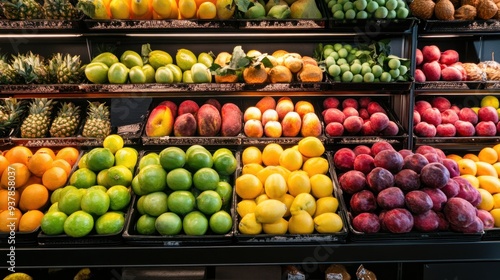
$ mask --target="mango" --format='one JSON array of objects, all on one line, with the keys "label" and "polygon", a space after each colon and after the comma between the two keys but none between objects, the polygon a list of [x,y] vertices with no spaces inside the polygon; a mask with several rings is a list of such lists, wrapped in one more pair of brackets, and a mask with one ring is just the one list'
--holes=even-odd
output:
[{"label": "mango", "polygon": [[319,118],[316,114],[316,113],[309,112],[304,115],[302,119],[301,134],[304,137],[310,136],[319,137],[322,133],[322,127],[321,122]]},{"label": "mango", "polygon": [[170,84],[174,83],[174,75],[170,69],[166,66],[162,66],[157,69],[155,73],[155,81],[158,83],[163,83]]},{"label": "mango", "polygon": [[90,62],[85,68],[85,75],[87,79],[91,82],[95,84],[103,84],[107,82],[108,80],[108,72],[109,68],[105,63],[99,62]]},{"label": "mango", "polygon": [[241,132],[242,128],[242,113],[240,109],[236,104],[232,103],[225,103],[221,109],[221,136],[237,136]]},{"label": "mango", "polygon": [[108,81],[113,84],[124,84],[127,82],[128,78],[129,68],[122,63],[118,62],[119,63],[115,63],[109,68],[108,73]]},{"label": "mango", "polygon": [[291,11],[291,18],[296,19],[320,19],[323,17],[315,1],[316,0],[298,0],[292,3],[290,7]]},{"label": "mango", "polygon": [[199,109],[196,115],[197,123],[198,124],[197,131],[199,135],[207,137],[216,136],[220,131],[222,122],[220,113],[215,106],[208,104],[203,104]]},{"label": "mango", "polygon": [[101,62],[105,64],[109,67],[115,63],[120,61],[119,60],[117,56],[110,52],[103,52],[98,55],[91,60],[91,63],[97,62]]},{"label": "mango", "polygon": [[195,118],[193,114],[189,113],[185,113],[185,114],[180,115],[175,119],[174,126],[173,131],[174,129],[174,136],[179,137],[185,137],[194,136],[196,133],[197,127],[197,123]]},{"label": "mango", "polygon": [[192,78],[194,83],[210,83],[212,79],[212,77],[211,73],[209,69],[205,64],[199,62],[194,64],[191,68],[191,72]]},{"label": "mango", "polygon": [[173,59],[171,55],[168,53],[164,51],[160,50],[154,50],[149,53],[148,62],[155,70],[162,66],[173,63]]},{"label": "mango", "polygon": [[281,123],[282,125],[283,132],[283,136],[288,137],[296,137],[300,133],[302,125],[302,121],[299,114],[297,112],[291,111],[286,114]]},{"label": "mango", "polygon": [[129,79],[131,83],[136,84],[145,83],[147,78],[142,68],[142,66],[135,66],[131,68],[128,74],[129,74]]},{"label": "mango", "polygon": [[121,56],[120,57],[120,62],[122,63],[129,68],[131,68],[134,66],[141,66],[141,68],[144,64],[144,63],[141,56],[136,52],[131,50],[126,50],[128,51],[123,52]]}]

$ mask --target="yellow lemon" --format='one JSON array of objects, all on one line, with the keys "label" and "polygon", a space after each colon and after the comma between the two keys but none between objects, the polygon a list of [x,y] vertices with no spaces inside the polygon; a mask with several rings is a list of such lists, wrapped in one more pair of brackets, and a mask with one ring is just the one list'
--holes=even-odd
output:
[{"label": "yellow lemon", "polygon": [[324,213],[319,215],[314,218],[314,226],[316,230],[320,233],[336,233],[341,231],[343,227],[343,223],[342,219],[338,214],[329,212],[328,213]]},{"label": "yellow lemon", "polygon": [[243,234],[249,234],[253,235],[260,234],[262,231],[262,224],[258,222],[257,222],[256,218],[255,213],[250,213],[246,215],[240,220],[240,221],[238,225],[238,230]]},{"label": "yellow lemon", "polygon": [[483,107],[490,106],[496,109],[500,108],[499,107],[499,101],[497,97],[491,95],[487,95],[489,96],[486,96],[481,99],[480,106]]},{"label": "yellow lemon", "polygon": [[129,19],[130,17],[129,4],[127,1],[123,0],[111,0],[109,8],[110,8],[111,16],[114,19]]},{"label": "yellow lemon", "polygon": [[301,154],[298,150],[291,148],[287,148],[280,154],[279,161],[279,165],[291,171],[299,170],[302,166],[303,162],[303,159]]},{"label": "yellow lemon", "polygon": [[478,188],[480,186],[478,178],[474,175],[468,174],[464,174],[459,176],[467,180],[473,187]]},{"label": "yellow lemon", "polygon": [[477,171],[476,172],[475,176],[487,175],[494,176],[498,177],[498,174],[494,166],[491,164],[487,162],[481,161],[477,161],[479,162],[475,162]]},{"label": "yellow lemon", "polygon": [[475,175],[477,172],[477,167],[474,160],[465,157],[463,158],[456,163],[458,163],[459,171],[461,175],[467,174],[471,175]]},{"label": "yellow lemon", "polygon": [[290,209],[294,199],[296,198],[288,193],[284,194],[279,200],[285,204],[287,208],[287,210],[285,214],[284,213],[284,217],[288,217],[292,214],[291,213]]},{"label": "yellow lemon", "polygon": [[497,156],[500,160],[500,144],[495,144],[497,145],[493,146],[493,149],[497,152]]},{"label": "yellow lemon", "polygon": [[199,6],[197,12],[197,18],[200,19],[213,19],[217,17],[217,13],[216,6],[214,3],[210,2],[204,2],[200,5]]},{"label": "yellow lemon", "polygon": [[268,195],[264,193],[256,197],[254,201],[255,201],[256,205],[268,199],[270,199]]},{"label": "yellow lemon", "polygon": [[266,180],[264,185],[265,191],[268,197],[274,199],[278,199],[284,195],[287,191],[288,190],[286,181],[282,175],[278,173],[274,173],[276,174],[271,174]]},{"label": "yellow lemon", "polygon": [[492,208],[500,208],[500,193],[496,193],[492,195],[494,203],[494,207]]},{"label": "yellow lemon", "polygon": [[322,157],[310,157],[303,165],[302,170],[303,170],[308,173],[310,177],[316,174],[325,174],[327,173],[329,169],[329,165],[328,160]]},{"label": "yellow lemon", "polygon": [[325,148],[323,144],[317,137],[309,136],[300,140],[298,144],[298,149],[300,153],[307,157],[317,157],[321,156],[325,152]]},{"label": "yellow lemon", "polygon": [[246,215],[250,213],[254,213],[256,205],[256,202],[252,199],[244,199],[237,203],[236,210],[240,217],[244,217]]},{"label": "yellow lemon", "polygon": [[479,182],[479,187],[486,190],[491,194],[493,194],[500,193],[500,179],[497,177],[485,175],[481,176],[478,176],[477,178]]},{"label": "yellow lemon", "polygon": [[316,200],[311,194],[305,193],[301,193],[295,197],[290,207],[290,209],[292,216],[302,210],[306,211],[310,216],[314,215],[315,212],[317,207],[316,204]]},{"label": "yellow lemon", "polygon": [[311,187],[311,191],[312,195],[316,198],[319,198],[331,196],[333,195],[334,186],[333,188],[333,182],[329,176],[322,174],[316,174],[310,177]]},{"label": "yellow lemon", "polygon": [[298,171],[294,171],[289,175],[287,183],[288,187],[288,191],[292,196],[296,196],[301,193],[310,193],[311,189],[311,184],[309,176],[306,171],[300,170],[296,170]]},{"label": "yellow lemon", "polygon": [[269,199],[263,201],[256,206],[255,211],[255,217],[258,223],[273,223],[284,217],[287,209],[285,204],[279,200],[273,199]]},{"label": "yellow lemon", "polygon": [[491,193],[485,189],[479,188],[478,190],[481,196],[481,201],[477,207],[478,209],[482,209],[488,211],[492,210],[494,207],[494,203],[495,205],[494,199]]},{"label": "yellow lemon", "polygon": [[286,219],[282,218],[277,221],[273,223],[268,223],[262,224],[263,233],[276,235],[286,234],[288,230],[288,222]]},{"label": "yellow lemon", "polygon": [[255,175],[261,170],[264,168],[262,165],[255,163],[248,163],[250,164],[245,164],[242,169],[242,174],[251,174]]},{"label": "yellow lemon", "polygon": [[288,228],[290,234],[310,234],[314,232],[314,221],[312,217],[308,212],[304,210],[300,210],[292,215],[289,219]]},{"label": "yellow lemon", "polygon": [[235,191],[238,195],[240,197],[244,199],[253,199],[260,195],[263,190],[263,185],[261,181],[255,175],[249,174],[244,174],[237,178],[235,182]]},{"label": "yellow lemon", "polygon": [[332,213],[336,213],[338,208],[339,203],[338,199],[332,196],[328,197],[325,197],[319,198],[316,202],[317,207],[315,212],[314,217],[321,215],[321,214],[330,212]]},{"label": "yellow lemon", "polygon": [[484,148],[479,151],[478,156],[479,161],[486,162],[492,164],[498,161],[498,155],[495,149],[491,147],[486,147]]},{"label": "yellow lemon", "polygon": [[281,163],[279,161],[281,153],[283,152],[283,148],[278,144],[274,143],[270,143],[265,146],[262,152],[262,160],[265,166],[277,166]]},{"label": "yellow lemon", "polygon": [[169,18],[172,11],[172,7],[171,2],[170,0],[152,0],[152,7],[154,11],[155,12],[160,16],[163,18]]},{"label": "yellow lemon", "polygon": [[196,15],[197,9],[196,2],[193,0],[179,0],[178,3],[180,17],[183,19],[190,19],[195,17]]},{"label": "yellow lemon", "polygon": [[262,184],[265,184],[266,179],[272,174],[278,173],[282,175],[285,179],[286,180],[288,180],[289,175],[288,170],[279,166],[267,166],[261,170],[258,173],[257,171],[256,177],[260,180]]},{"label": "yellow lemon", "polygon": [[494,219],[494,226],[496,227],[500,227],[500,208],[497,208],[490,211],[490,212],[492,215]]},{"label": "yellow lemon", "polygon": [[245,148],[242,153],[242,164],[244,165],[252,163],[255,163],[261,165],[262,163],[262,153],[260,149],[254,146],[250,146],[250,147]]},{"label": "yellow lemon", "polygon": [[112,134],[107,136],[106,136],[104,140],[103,141],[103,147],[106,148],[108,148],[114,155],[119,149],[123,148],[124,144],[124,140],[123,139],[120,135],[116,134]]}]

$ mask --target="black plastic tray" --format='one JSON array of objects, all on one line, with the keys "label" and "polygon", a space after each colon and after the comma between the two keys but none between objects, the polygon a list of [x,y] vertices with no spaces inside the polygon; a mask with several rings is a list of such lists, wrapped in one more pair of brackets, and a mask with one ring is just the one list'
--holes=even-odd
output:
[{"label": "black plastic tray", "polygon": [[16,20],[0,19],[0,33],[5,32],[23,32],[33,33],[34,31],[56,33],[72,31],[73,32],[77,31],[81,29],[81,19],[69,20],[54,20],[44,19],[22,20]]},{"label": "black plastic tray", "polygon": [[500,87],[500,81],[487,81],[485,82],[484,83],[484,88],[487,89],[499,89]]},{"label": "black plastic tray", "polygon": [[101,20],[85,19],[83,21],[86,28],[91,31],[96,32],[115,32],[119,31],[134,32],[140,31],[141,33],[146,32],[157,32],[162,31],[202,29],[205,31],[212,30],[220,31],[225,29],[232,30],[237,29],[237,24],[235,20],[221,20],[215,19],[211,20],[191,19],[182,19],[140,20],[117,20],[119,19]]},{"label": "black plastic tray", "polygon": [[470,20],[472,21],[464,20],[423,20],[420,28],[426,32],[433,32],[440,33],[438,32],[455,33],[469,33],[492,32],[496,32],[500,31],[500,22],[497,20]]},{"label": "black plastic tray", "polygon": [[[114,245],[119,244],[123,242],[122,235],[123,229],[126,227],[124,226],[120,232],[115,234],[101,235],[97,234],[94,229],[86,236],[82,237],[71,237],[65,234],[55,235],[47,235],[40,231],[37,237],[38,243],[41,246],[49,246],[54,245],[58,246],[63,245],[78,246],[101,245]],[[127,220],[128,213],[125,213],[125,217]]]},{"label": "black plastic tray", "polygon": [[484,82],[476,81],[428,81],[430,82],[419,83],[415,83],[415,89],[418,90],[469,90],[482,89],[484,86]]},{"label": "black plastic tray", "polygon": [[[311,234],[286,234],[276,235],[263,233],[254,235],[248,234],[241,234],[238,230],[238,225],[240,218],[237,212],[235,215],[235,237],[237,242],[243,244],[304,244],[317,242],[322,243],[322,242],[335,243],[344,243],[347,241],[348,231],[346,219],[346,209],[340,204],[340,200],[335,190],[337,188],[337,184],[333,181],[332,174],[333,171],[332,166],[332,162],[327,151],[324,155],[329,161],[330,166],[329,170],[329,174],[334,184],[334,190],[333,195],[339,200],[339,204],[337,214],[342,218],[343,224],[342,230],[336,233],[321,233],[315,232]],[[236,205],[241,200],[234,191],[233,204]],[[237,178],[241,173],[241,168],[237,170]],[[262,150],[263,146],[258,146]]]},{"label": "black plastic tray", "polygon": [[206,91],[225,92],[242,91],[244,88],[244,84],[240,83],[176,83],[172,84],[150,83],[148,84],[80,84],[79,89],[84,92],[95,92],[118,93],[128,93],[140,95],[142,93],[167,92],[208,92]]},{"label": "black plastic tray", "polygon": [[413,82],[376,82],[367,83],[363,82],[359,83],[348,82],[350,83],[342,82],[337,82],[331,81],[329,76],[330,84],[330,89],[334,90],[343,91],[401,91],[401,92],[410,90]]},{"label": "black plastic tray", "polygon": [[410,30],[414,25],[418,23],[418,19],[410,17],[405,19],[367,19],[345,20],[338,20],[334,19],[330,9],[329,12],[329,27],[335,30],[339,30],[352,32],[363,33],[367,33],[371,34],[375,31],[382,32],[405,32]]},{"label": "black plastic tray", "polygon": [[79,84],[16,84],[12,85],[0,85],[0,94],[28,94],[37,93],[35,94],[44,93],[56,94],[61,93],[73,93],[77,94],[83,92],[80,88]]},{"label": "black plastic tray", "polygon": [[482,240],[488,241],[493,240],[500,240],[500,229],[499,227],[495,227],[491,229],[485,229],[485,232],[483,236],[482,235]]},{"label": "black plastic tray", "polygon": [[458,136],[452,137],[422,137],[414,136],[416,146],[423,145],[430,145],[437,148],[437,147],[441,146],[444,148],[451,148],[455,149],[458,147],[469,150],[473,147],[477,147],[479,145],[483,146],[488,145],[495,145],[500,142],[500,138],[495,136],[489,137],[484,136],[462,137]]}]

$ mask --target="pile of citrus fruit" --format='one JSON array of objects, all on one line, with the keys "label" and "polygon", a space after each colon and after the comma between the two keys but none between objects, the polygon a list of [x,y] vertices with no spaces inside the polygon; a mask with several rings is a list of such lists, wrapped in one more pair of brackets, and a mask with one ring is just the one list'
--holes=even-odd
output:
[{"label": "pile of citrus fruit", "polygon": [[204,235],[208,233],[220,235],[230,233],[233,223],[230,211],[233,189],[230,183],[231,177],[239,165],[231,150],[222,147],[212,153],[201,145],[193,145],[184,150],[178,147],[167,147],[158,153],[150,152],[143,156],[139,163],[139,169],[132,181],[132,189],[138,197],[136,209],[140,215],[135,224],[136,231],[142,235],[153,235],[158,234],[168,236],[183,234],[193,236]]},{"label": "pile of citrus fruit", "polygon": [[123,228],[125,221],[124,211],[126,211],[131,199],[130,185],[138,158],[138,152],[133,148],[123,146],[123,139],[118,135],[113,134],[106,137],[103,143],[103,147],[96,147],[83,154],[78,163],[78,167],[69,177],[68,185],[57,189],[51,194],[50,199],[51,205],[41,222],[41,229],[44,234],[49,235],[65,234],[72,237],[84,237],[94,230],[99,235],[110,235],[119,233]]},{"label": "pile of citrus fruit", "polygon": [[476,188],[477,188],[481,196],[481,201],[477,207],[478,209],[488,211],[494,220],[494,227],[500,227],[500,147],[500,143],[492,147],[484,147],[476,154],[472,153],[468,153],[462,156],[455,154],[446,155],[447,157],[456,161],[457,163],[460,176],[466,179]]},{"label": "pile of citrus fruit", "polygon": [[288,233],[293,234],[332,233],[340,232],[343,228],[342,218],[337,214],[338,201],[333,194],[334,186],[329,174],[329,162],[324,156],[325,148],[320,140],[315,137],[305,137],[299,141],[298,145],[286,148],[274,143],[268,144],[261,150],[257,147],[251,146],[244,149],[242,153],[242,173],[235,181],[235,191],[238,196],[237,210],[240,219],[238,227],[241,234],[284,234]]},{"label": "pile of citrus fruit", "polygon": [[[0,232],[8,232],[12,230],[22,232],[31,232],[39,228],[42,219],[44,215],[43,212],[48,205],[50,194],[54,191],[56,191],[65,185],[73,166],[78,159],[80,153],[77,148],[69,147],[65,147],[57,151],[46,147],[40,148],[34,151],[24,146],[16,146],[0,154],[0,172],[1,176],[0,183]],[[11,223],[15,225],[15,228],[10,228]]]}]

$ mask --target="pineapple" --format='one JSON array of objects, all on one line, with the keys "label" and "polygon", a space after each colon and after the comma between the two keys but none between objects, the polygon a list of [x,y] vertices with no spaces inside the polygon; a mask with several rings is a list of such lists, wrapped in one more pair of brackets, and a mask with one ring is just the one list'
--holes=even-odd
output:
[{"label": "pineapple", "polygon": [[75,135],[78,123],[79,123],[80,107],[71,102],[64,102],[61,106],[49,130],[51,137],[69,137]]},{"label": "pineapple", "polygon": [[80,56],[78,55],[71,56],[70,54],[66,54],[62,61],[57,70],[57,82],[62,84],[73,83],[78,83],[82,81],[84,74],[84,68],[81,64]]},{"label": "pineapple", "polygon": [[25,55],[19,54],[17,56],[13,56],[13,61],[11,65],[14,70],[18,76],[20,76],[22,82],[29,84],[34,83],[38,84],[42,84],[47,82],[49,78],[49,72],[47,69],[44,58],[37,54],[33,54],[31,51]]},{"label": "pineapple", "polygon": [[61,53],[56,53],[49,59],[47,68],[48,72],[48,82],[53,84],[57,83],[58,79],[57,78],[57,74],[59,66],[63,63],[63,57]]},{"label": "pineapple", "polygon": [[18,126],[20,118],[24,111],[24,102],[20,102],[13,98],[8,98],[3,100],[2,105],[0,105],[0,136],[4,137],[9,135],[12,129]]},{"label": "pineapple", "polygon": [[80,15],[80,11],[74,7],[72,3],[68,0],[44,0],[43,9],[44,7],[45,17],[47,19],[66,20],[70,20],[77,19]]},{"label": "pineapple", "polygon": [[90,137],[103,138],[107,136],[111,133],[111,129],[110,114],[109,107],[104,104],[106,103],[93,102],[89,102],[89,105],[87,113],[87,118],[84,126],[82,135],[85,137]]},{"label": "pineapple", "polygon": [[26,138],[36,138],[45,137],[49,131],[51,111],[56,101],[51,99],[43,98],[36,98],[29,104],[29,112],[28,116],[24,120],[21,126],[21,137]]},{"label": "pineapple", "polygon": [[16,72],[14,70],[8,62],[4,55],[0,59],[0,84],[16,84],[17,78]]},{"label": "pineapple", "polygon": [[22,20],[43,19],[44,17],[44,13],[42,5],[35,0],[0,0],[0,2],[3,12],[4,16],[8,19],[15,20]]}]

